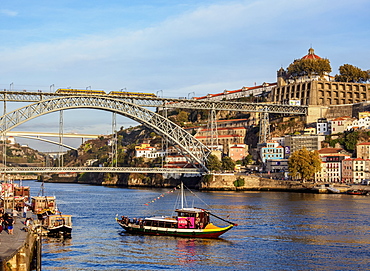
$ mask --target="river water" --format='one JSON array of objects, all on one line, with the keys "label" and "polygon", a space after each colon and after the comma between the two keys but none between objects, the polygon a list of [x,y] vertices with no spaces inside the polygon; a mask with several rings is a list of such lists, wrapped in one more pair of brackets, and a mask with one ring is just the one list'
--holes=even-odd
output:
[{"label": "river water", "polygon": [[[59,208],[63,213],[73,215],[73,225],[72,238],[64,240],[49,238],[43,238],[42,270],[370,270],[370,197],[333,194],[310,194],[275,192],[193,192],[210,206],[202,206],[195,201],[195,206],[211,208],[218,215],[240,224],[215,240],[209,239],[193,239],[153,236],[141,236],[126,234],[115,221],[116,214],[132,217],[143,217],[153,215],[173,215],[174,203],[177,197],[174,193],[167,193],[172,189],[131,189],[75,184],[45,183],[46,195],[56,195]],[[30,185],[33,197],[39,192],[40,183],[28,181],[23,185]],[[223,221],[214,221],[215,225],[224,226]],[[152,199],[161,197],[152,203]]]}]

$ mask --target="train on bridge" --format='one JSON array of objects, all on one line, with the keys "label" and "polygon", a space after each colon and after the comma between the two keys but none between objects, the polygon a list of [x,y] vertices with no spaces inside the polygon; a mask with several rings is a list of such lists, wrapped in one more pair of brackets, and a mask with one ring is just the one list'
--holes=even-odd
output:
[{"label": "train on bridge", "polygon": [[103,90],[99,90],[79,89],[71,89],[67,88],[67,89],[60,88],[58,89],[57,89],[56,93],[67,94],[79,94],[98,95],[105,95],[121,97],[125,96],[132,97],[157,97],[156,94],[152,93],[131,92],[125,91],[111,91],[107,93]]}]

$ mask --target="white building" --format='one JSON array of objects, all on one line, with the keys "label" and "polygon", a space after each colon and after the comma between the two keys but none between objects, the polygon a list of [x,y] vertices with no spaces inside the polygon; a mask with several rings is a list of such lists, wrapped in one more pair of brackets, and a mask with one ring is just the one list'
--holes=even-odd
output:
[{"label": "white building", "polygon": [[144,148],[139,148],[135,149],[135,156],[138,157],[151,158],[151,159],[159,157],[161,157],[165,156],[165,152],[161,151],[156,151],[158,150],[154,147],[149,147],[151,146]]}]

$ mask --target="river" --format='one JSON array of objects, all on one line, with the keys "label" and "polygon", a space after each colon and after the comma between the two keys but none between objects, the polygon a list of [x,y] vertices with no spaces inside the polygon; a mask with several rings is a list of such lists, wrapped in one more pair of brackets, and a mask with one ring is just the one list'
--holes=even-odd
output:
[{"label": "river", "polygon": [[[73,215],[73,225],[72,238],[64,240],[49,238],[43,238],[42,270],[368,270],[370,262],[370,197],[335,194],[311,194],[276,192],[193,192],[210,206],[201,206],[195,201],[196,207],[207,207],[220,216],[239,224],[216,240],[209,239],[193,239],[153,236],[141,236],[126,234],[115,221],[116,214],[132,217],[143,217],[153,215],[172,215],[177,193],[166,193],[172,189],[133,189],[64,183],[45,183],[45,194],[56,196],[59,209],[64,213]],[[29,185],[33,196],[38,194],[41,184],[33,181],[26,181],[23,185]],[[215,225],[225,226],[223,221],[213,221]]]}]

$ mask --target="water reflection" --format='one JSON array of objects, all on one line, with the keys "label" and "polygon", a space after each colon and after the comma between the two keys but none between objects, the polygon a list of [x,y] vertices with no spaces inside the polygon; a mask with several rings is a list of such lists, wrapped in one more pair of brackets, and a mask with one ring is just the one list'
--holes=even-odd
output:
[{"label": "water reflection", "polygon": [[[114,220],[115,215],[146,216],[154,214],[158,210],[167,216],[173,209],[173,199],[165,198],[159,204],[148,206],[142,205],[163,190],[128,189],[70,184],[45,184],[48,192],[57,195],[58,203],[64,212],[74,216],[72,239],[63,240],[45,239],[43,246],[43,270],[232,270],[368,270],[370,250],[370,213],[367,207],[370,203],[370,197],[355,197],[344,195],[333,195],[263,192],[214,192],[200,193],[203,200],[218,214],[240,225],[222,235],[223,239],[189,239],[161,236],[142,236],[126,234]],[[36,184],[31,192],[37,193],[40,184]],[[223,222],[214,221],[217,226]]]}]

